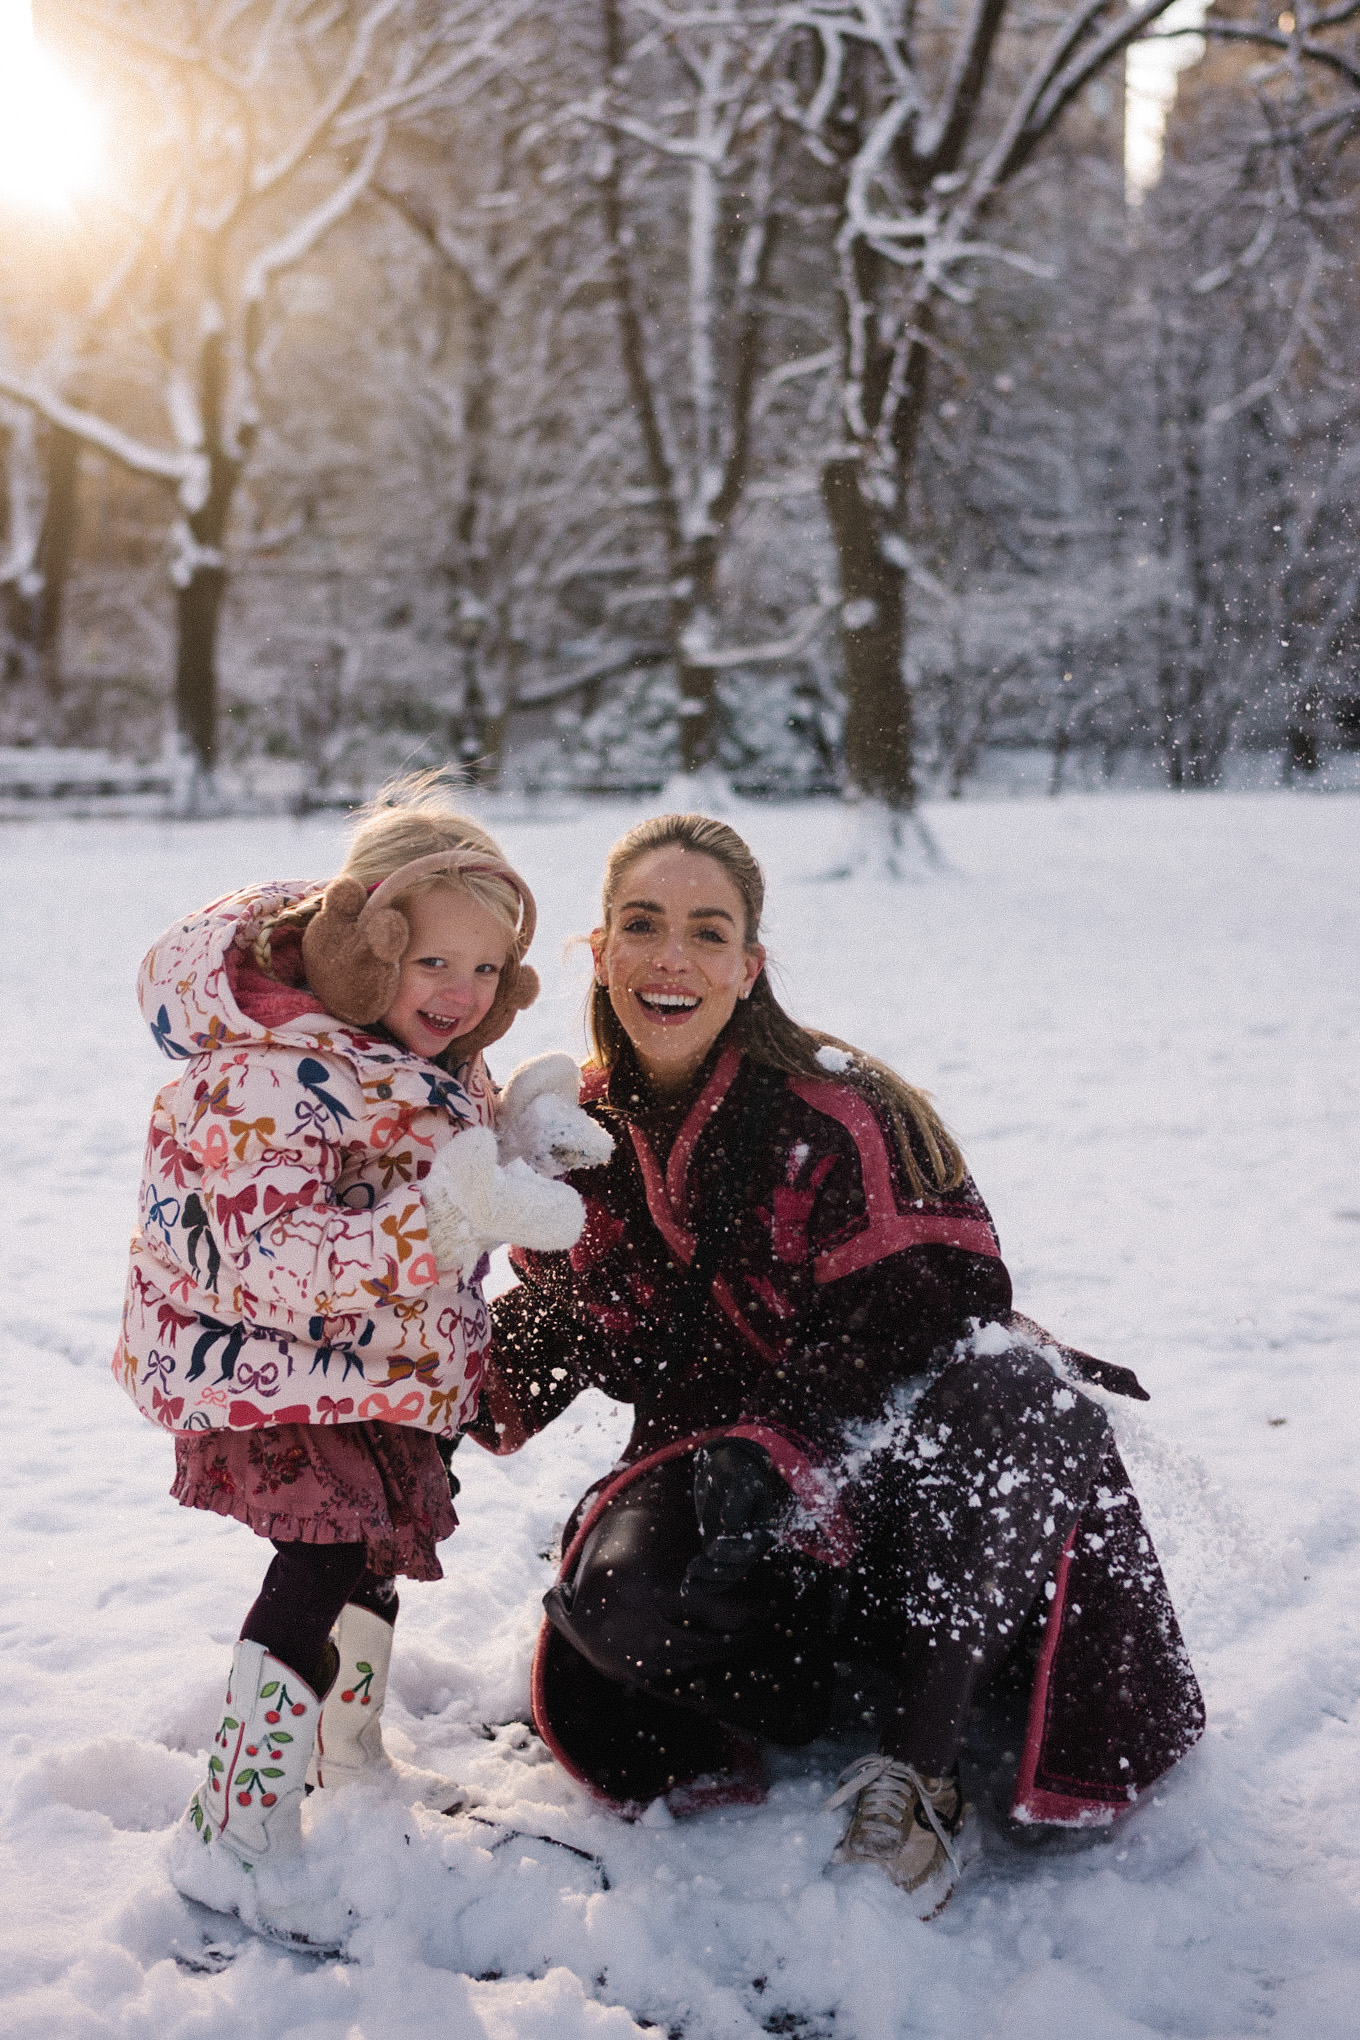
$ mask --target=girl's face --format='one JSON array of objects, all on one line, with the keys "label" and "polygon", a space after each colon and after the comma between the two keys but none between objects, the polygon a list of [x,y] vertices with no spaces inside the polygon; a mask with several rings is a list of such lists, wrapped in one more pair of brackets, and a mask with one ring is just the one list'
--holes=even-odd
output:
[{"label": "girl's face", "polygon": [[406,1049],[433,1060],[457,1037],[468,1033],[489,1013],[510,951],[510,938],[504,924],[465,893],[435,885],[404,904],[402,910],[410,926],[410,939],[401,960],[397,994],[381,1022]]},{"label": "girl's face", "polygon": [[597,980],[607,988],[612,1007],[656,1096],[661,1099],[684,1096],[742,997],[751,990],[765,962],[764,948],[744,943],[745,911],[736,885],[716,859],[677,845],[642,854],[625,872],[608,931],[597,929],[591,939]]}]

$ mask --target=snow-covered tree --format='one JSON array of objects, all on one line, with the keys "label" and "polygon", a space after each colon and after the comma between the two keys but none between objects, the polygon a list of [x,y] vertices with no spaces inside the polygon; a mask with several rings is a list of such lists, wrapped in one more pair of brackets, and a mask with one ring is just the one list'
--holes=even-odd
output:
[{"label": "snow-covered tree", "polygon": [[773,392],[828,365],[811,309],[781,299],[776,279],[781,241],[796,235],[796,153],[782,112],[795,24],[787,8],[719,3],[696,8],[680,0],[599,0],[599,86],[577,111],[599,137],[594,166],[623,374],[641,442],[650,513],[661,540],[652,597],[670,645],[679,692],[679,764],[688,773],[716,764],[721,752],[722,675],[785,665],[799,656],[828,619],[833,601],[808,574],[797,607],[785,610],[776,633],[752,641],[723,590],[722,571],[735,526],[757,472],[766,479],[791,450],[769,431],[758,446],[760,422]]},{"label": "snow-covered tree", "polygon": [[795,112],[812,147],[834,174],[839,207],[837,231],[842,395],[840,438],[822,469],[822,491],[839,565],[848,775],[858,791],[896,812],[911,808],[915,791],[911,702],[904,669],[910,494],[940,308],[969,298],[995,263],[1037,267],[1041,254],[987,238],[1001,195],[1026,166],[1076,97],[1164,12],[1169,0],[1081,0],[1041,15],[1022,0],[972,0],[967,8],[893,0],[811,0],[796,12],[816,50]]},{"label": "snow-covered tree", "polygon": [[609,597],[640,568],[638,492],[626,486],[634,441],[606,303],[607,268],[591,183],[581,161],[582,142],[553,117],[582,79],[568,21],[541,11],[518,28],[511,60],[452,124],[439,114],[407,126],[373,187],[423,259],[391,286],[401,296],[410,365],[403,395],[420,446],[423,480],[437,508],[439,539],[410,598],[445,646],[446,678],[438,697],[450,751],[477,777],[496,778],[510,722],[527,687],[531,705],[577,693],[600,664],[617,666],[632,620],[611,615]]},{"label": "snow-covered tree", "polygon": [[[1024,229],[996,234],[1003,201],[1084,90],[1159,22],[1167,0],[1085,0],[1042,11],[1023,0],[972,0],[966,9],[896,0],[811,0],[798,14],[816,40],[817,60],[796,112],[813,146],[840,178],[839,262],[843,399],[840,443],[823,467],[823,492],[839,562],[848,773],[853,785],[893,811],[909,809],[914,796],[912,705],[903,661],[911,554],[911,492],[942,310],[973,301],[998,269],[1042,265],[1045,251]],[[1205,33],[1271,59],[1256,82],[1314,76],[1334,81],[1327,105],[1309,109],[1310,133],[1336,132],[1352,115],[1360,68],[1347,39],[1358,9],[1345,0],[1339,7],[1303,6],[1283,14],[1214,10]]]},{"label": "snow-covered tree", "polygon": [[1360,196],[1353,142],[1360,139],[1360,65],[1335,32],[1355,10],[1304,10],[1271,23],[1226,17],[1213,23],[1210,54],[1170,127],[1168,173],[1142,209],[1140,257],[1156,435],[1148,446],[1151,488],[1164,506],[1155,537],[1169,591],[1155,622],[1156,667],[1146,716],[1173,785],[1212,784],[1234,733],[1262,736],[1284,723],[1291,766],[1315,771],[1325,705],[1352,696],[1360,630],[1360,578],[1355,567],[1356,295],[1352,257]]},{"label": "snow-covered tree", "polygon": [[497,36],[518,9],[464,1],[431,9],[414,0],[257,0],[224,8],[205,0],[96,0],[71,28],[85,64],[98,63],[122,139],[97,240],[113,251],[73,320],[58,382],[49,361],[0,360],[0,392],[57,430],[171,492],[174,505],[171,570],[176,608],[175,703],[195,786],[210,782],[218,744],[218,633],[229,574],[232,514],[261,429],[278,280],[308,261],[369,190],[396,119],[466,89],[494,55]]}]

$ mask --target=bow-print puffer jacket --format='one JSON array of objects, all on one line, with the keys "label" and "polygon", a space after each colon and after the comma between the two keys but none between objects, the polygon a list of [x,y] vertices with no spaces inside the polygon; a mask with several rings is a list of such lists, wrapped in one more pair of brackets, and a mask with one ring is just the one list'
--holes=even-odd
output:
[{"label": "bow-print puffer jacket", "polygon": [[172,1431],[381,1420],[452,1436],[475,1408],[490,1333],[480,1284],[440,1274],[428,1245],[420,1183],[439,1149],[466,1126],[493,1123],[493,1097],[479,1056],[452,1077],[400,1046],[345,1025],[323,1010],[304,985],[297,934],[274,936],[272,977],[261,971],[252,954],[259,923],[316,888],[277,883],[229,895],[174,927],[154,945],[140,968],[138,997],[158,1044],[179,1067],[153,1108],[115,1375],[146,1414]]}]

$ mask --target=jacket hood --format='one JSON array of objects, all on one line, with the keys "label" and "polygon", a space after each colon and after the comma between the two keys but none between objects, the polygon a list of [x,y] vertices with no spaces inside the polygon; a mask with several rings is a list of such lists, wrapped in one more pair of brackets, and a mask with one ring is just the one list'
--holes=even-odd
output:
[{"label": "jacket hood", "polygon": [[170,928],[153,946],[140,965],[137,990],[140,1007],[159,1047],[171,1060],[185,1060],[213,1050],[280,1038],[314,1041],[351,1032],[326,1011],[305,987],[274,983],[258,970],[250,953],[258,923],[320,890],[316,882],[286,881],[253,886],[223,897]]}]

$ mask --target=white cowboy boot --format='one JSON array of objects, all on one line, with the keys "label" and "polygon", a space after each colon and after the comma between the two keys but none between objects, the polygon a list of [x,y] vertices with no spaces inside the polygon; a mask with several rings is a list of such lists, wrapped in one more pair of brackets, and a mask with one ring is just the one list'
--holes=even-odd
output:
[{"label": "white cowboy boot", "polygon": [[393,1643],[393,1626],[367,1608],[346,1603],[330,1637],[339,1652],[339,1671],[322,1707],[313,1757],[307,1773],[307,1784],[320,1790],[332,1790],[358,1777],[393,1771],[393,1763],[383,1744],[382,1722]]},{"label": "white cowboy boot", "polygon": [[330,1792],[356,1781],[386,1788],[409,1805],[419,1800],[445,1813],[457,1813],[470,1803],[472,1795],[449,1779],[393,1759],[383,1744],[382,1722],[393,1643],[393,1627],[372,1611],[354,1604],[345,1605],[330,1638],[339,1651],[339,1672],[322,1706],[313,1759],[306,1780],[317,1791]]},{"label": "white cowboy boot", "polygon": [[302,1846],[300,1812],[321,1709],[319,1698],[301,1678],[258,1643],[242,1640],[236,1645],[222,1719],[210,1750],[208,1776],[190,1803],[183,1820],[214,1853],[226,1852],[246,1869],[298,1855]]}]

